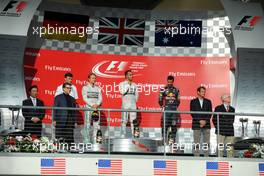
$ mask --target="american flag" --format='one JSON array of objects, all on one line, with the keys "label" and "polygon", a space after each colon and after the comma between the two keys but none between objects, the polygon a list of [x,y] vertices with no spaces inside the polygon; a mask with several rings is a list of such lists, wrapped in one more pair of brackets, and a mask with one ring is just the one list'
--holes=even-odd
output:
[{"label": "american flag", "polygon": [[107,44],[129,45],[132,45],[143,46],[144,38],[145,21],[140,19],[135,19],[119,18],[107,17],[103,17],[99,19],[99,28],[98,43]]},{"label": "american flag", "polygon": [[159,176],[159,175],[168,176],[177,176],[177,161],[171,160],[155,160],[153,161],[154,175]]},{"label": "american flag", "polygon": [[[176,20],[156,20],[155,23],[155,46],[168,46],[189,47],[201,47],[202,26],[202,21],[198,21]],[[174,33],[171,32],[174,31]]]},{"label": "american flag", "polygon": [[65,163],[66,163],[65,158],[42,158],[41,161],[41,174],[48,175],[61,175],[66,174],[66,170]]},{"label": "american flag", "polygon": [[229,163],[227,162],[207,162],[206,165],[206,176],[229,176]]},{"label": "american flag", "polygon": [[98,174],[109,175],[122,175],[122,160],[103,159],[99,159],[101,160],[98,160]]},{"label": "american flag", "polygon": [[264,176],[264,163],[259,163],[259,176]]}]

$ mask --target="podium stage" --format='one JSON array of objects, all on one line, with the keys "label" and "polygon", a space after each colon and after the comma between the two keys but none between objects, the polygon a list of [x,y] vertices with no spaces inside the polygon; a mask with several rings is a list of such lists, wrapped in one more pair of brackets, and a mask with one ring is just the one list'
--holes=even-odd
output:
[{"label": "podium stage", "polygon": [[[215,167],[219,167],[222,162],[227,165],[226,172],[231,176],[259,176],[259,167],[264,164],[263,159],[236,159],[218,158],[214,157],[212,158],[177,156],[161,156],[139,155],[120,155],[110,154],[112,155],[104,154],[65,154],[57,153],[59,154],[45,153],[40,154],[26,153],[0,153],[0,175],[40,175],[43,171],[43,161],[46,160],[54,161],[59,159],[64,161],[63,166],[63,173],[57,174],[58,175],[100,175],[99,162],[111,162],[120,161],[120,166],[119,175],[144,176],[154,175],[154,170],[157,169],[155,163],[159,163],[174,162],[175,164],[174,168],[179,176],[205,176],[211,164]],[[114,174],[104,174],[107,175],[116,175]],[[51,171],[51,173],[55,172],[56,171]]]}]

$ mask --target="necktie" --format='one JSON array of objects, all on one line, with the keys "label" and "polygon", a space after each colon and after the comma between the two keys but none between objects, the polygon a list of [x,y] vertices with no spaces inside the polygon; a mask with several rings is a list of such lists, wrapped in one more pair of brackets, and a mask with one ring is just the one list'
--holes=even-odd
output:
[{"label": "necktie", "polygon": [[36,98],[31,99],[33,100],[33,106],[36,106]]},{"label": "necktie", "polygon": [[226,106],[226,109],[228,113],[229,111],[229,106]]}]

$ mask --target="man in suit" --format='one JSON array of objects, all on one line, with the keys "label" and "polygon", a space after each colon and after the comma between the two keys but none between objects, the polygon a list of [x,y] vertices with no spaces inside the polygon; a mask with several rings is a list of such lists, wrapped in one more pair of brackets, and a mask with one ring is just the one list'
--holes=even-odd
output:
[{"label": "man in suit", "polygon": [[[26,108],[22,108],[22,112],[24,119],[25,117],[24,133],[28,134],[29,133],[32,135],[36,135],[39,137],[41,137],[42,127],[42,120],[45,115],[45,109],[41,109],[29,108],[31,109]],[[28,91],[30,96],[28,96],[30,97],[22,102],[22,106],[29,106],[40,107],[44,106],[44,105],[43,101],[37,98],[38,94],[38,87],[35,85],[34,85],[30,87]]]},{"label": "man in suit", "polygon": [[[194,143],[194,156],[200,156],[200,150],[201,148],[206,149],[203,154],[207,157],[209,156],[210,144],[210,122],[211,114],[191,114],[192,118],[192,124]],[[202,86],[201,86],[197,88],[197,98],[191,100],[190,105],[190,111],[195,111],[212,112],[212,104],[210,100],[205,98],[206,88]],[[203,141],[202,141],[201,140],[201,136],[203,136]],[[201,141],[203,145],[201,145]],[[205,147],[202,146],[206,145],[205,146]]]},{"label": "man in suit", "polygon": [[[69,144],[74,142],[73,132],[76,121],[76,111],[74,110],[66,110],[55,109],[53,113],[53,118],[54,122],[53,123],[55,127],[55,132],[57,140],[58,139],[62,139],[67,143]],[[62,85],[63,91],[63,93],[56,96],[54,102],[54,107],[63,107],[74,108],[76,107],[76,103],[74,98],[70,95],[71,89],[72,88],[70,83],[65,83]]]},{"label": "man in suit", "polygon": [[[213,118],[213,122],[215,126],[216,130],[215,132],[219,139],[219,143],[224,145],[227,152],[227,157],[233,157],[234,152],[233,151],[233,147],[230,145],[234,143],[234,127],[233,125],[235,117],[234,115],[219,115],[219,133],[218,135],[218,130],[217,115],[214,115]],[[226,94],[221,96],[222,104],[218,106],[215,108],[215,112],[225,112],[234,113],[235,111],[235,109],[231,106],[230,105],[231,100],[230,95],[229,95]],[[223,157],[224,155],[224,150],[220,150],[220,157]],[[227,145],[229,145],[229,149],[227,149]]]},{"label": "man in suit", "polygon": [[[78,99],[78,95],[76,85],[75,87],[72,83],[73,79],[73,74],[68,72],[69,73],[65,73],[64,78],[64,83],[68,83],[71,84],[71,90],[70,95],[76,100]],[[63,92],[63,84],[62,84],[58,86],[55,93],[55,97],[60,94],[63,94],[64,90]]]}]

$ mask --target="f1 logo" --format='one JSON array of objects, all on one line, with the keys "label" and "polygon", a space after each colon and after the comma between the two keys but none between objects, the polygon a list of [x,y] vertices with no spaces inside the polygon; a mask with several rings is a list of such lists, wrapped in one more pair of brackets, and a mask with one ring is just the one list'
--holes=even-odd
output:
[{"label": "f1 logo", "polygon": [[255,24],[259,21],[261,17],[259,16],[244,16],[242,19],[237,25],[241,26],[241,25],[245,23],[250,25],[247,25],[251,27],[255,26]]},{"label": "f1 logo", "polygon": [[109,65],[106,70],[106,72],[116,72],[123,71],[125,68],[127,64],[127,62],[121,61],[112,61]]},{"label": "f1 logo", "polygon": [[15,4],[19,1],[13,1],[13,0],[9,2],[6,6],[3,11],[6,11],[4,12],[8,11],[8,10],[13,8],[14,7],[14,3]]},{"label": "f1 logo", "polygon": [[16,17],[20,17],[22,12],[26,7],[27,5],[27,1],[15,0],[10,0],[9,2],[0,13],[0,16],[5,16]]},{"label": "f1 logo", "polygon": [[260,16],[244,16],[240,21],[235,28],[235,30],[251,31],[255,28],[254,27],[261,18]]},{"label": "f1 logo", "polygon": [[20,2],[15,0],[11,0],[6,6],[3,10],[3,12],[6,12],[10,10],[10,9],[14,9],[15,7],[15,12],[19,12],[18,13],[23,11],[23,10],[26,6],[27,3],[24,1],[20,1]]}]

